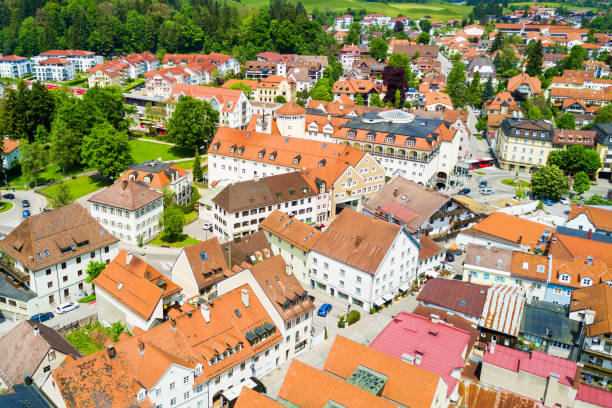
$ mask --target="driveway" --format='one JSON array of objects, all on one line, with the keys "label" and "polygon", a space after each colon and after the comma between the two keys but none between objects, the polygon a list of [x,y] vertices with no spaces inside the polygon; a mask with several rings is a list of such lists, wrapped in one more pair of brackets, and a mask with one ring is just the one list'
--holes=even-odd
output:
[{"label": "driveway", "polygon": [[[212,232],[203,229],[203,222],[209,222],[200,218],[196,218],[194,221],[187,225],[183,228],[183,232],[189,236],[201,241],[207,240],[215,236]],[[218,237],[220,241],[222,240]]]},{"label": "driveway", "polygon": [[[0,232],[7,234],[20,224],[23,219],[22,212],[24,208],[22,205],[22,200],[28,200],[30,203],[30,207],[26,208],[30,210],[31,215],[39,214],[47,205],[47,201],[45,197],[36,193],[32,190],[15,190],[14,193],[11,189],[9,192],[15,195],[15,199],[11,200],[2,198],[3,201],[9,201],[14,205],[11,209],[3,213],[0,213]],[[6,194],[8,190],[0,190],[0,195]]]}]

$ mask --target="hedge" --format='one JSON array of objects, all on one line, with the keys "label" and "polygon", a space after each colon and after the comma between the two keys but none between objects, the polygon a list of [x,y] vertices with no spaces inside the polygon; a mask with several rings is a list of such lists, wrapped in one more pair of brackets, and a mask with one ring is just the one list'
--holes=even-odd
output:
[{"label": "hedge", "polygon": [[96,295],[95,294],[91,294],[91,295],[86,296],[79,299],[78,302],[81,303],[88,303],[93,301],[96,299]]},{"label": "hedge", "polygon": [[360,313],[356,310],[351,310],[347,319],[348,326],[349,325],[351,325],[360,320]]}]

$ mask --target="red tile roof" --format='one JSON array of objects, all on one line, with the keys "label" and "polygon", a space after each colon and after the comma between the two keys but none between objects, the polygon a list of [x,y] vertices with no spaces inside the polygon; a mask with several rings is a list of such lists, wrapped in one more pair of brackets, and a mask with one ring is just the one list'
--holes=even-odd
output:
[{"label": "red tile roof", "polygon": [[516,216],[499,212],[495,212],[472,227],[473,230],[519,244],[529,246],[533,248],[537,247],[541,236],[547,229],[550,230],[548,225],[535,222]]},{"label": "red tile roof", "polygon": [[212,87],[179,83],[174,86],[169,97],[175,104],[179,100],[181,96],[189,96],[198,99],[202,99],[206,101],[210,101],[214,98],[219,103],[221,112],[233,112],[239,105],[239,100],[243,92],[240,90]]},{"label": "red tile roof", "polygon": [[428,281],[417,298],[418,302],[423,302],[480,319],[485,303],[487,294],[488,286],[447,279],[437,278]]},{"label": "red tile roof", "polygon": [[9,56],[0,57],[0,62],[3,61],[15,61],[13,62],[26,60],[28,58],[15,55],[7,55]]},{"label": "red tile roof", "polygon": [[576,398],[576,400],[582,401],[596,406],[605,407],[612,407],[612,392],[599,388],[594,387],[581,383],[578,387]]},{"label": "red tile roof", "polygon": [[245,386],[243,386],[240,394],[238,398],[235,403],[234,408],[286,408],[286,406],[280,403],[273,400],[265,395],[255,391]]},{"label": "red tile roof", "polygon": [[91,51],[79,50],[48,50],[50,51],[43,52],[39,55],[61,56],[63,57],[78,56],[91,56],[95,55],[95,53]]},{"label": "red tile roof", "polygon": [[519,74],[509,79],[507,88],[510,93],[514,91],[523,84],[527,84],[530,88],[533,93],[537,94],[541,93],[541,81],[536,77],[532,77],[527,74]]},{"label": "red tile roof", "polygon": [[[610,232],[612,232],[612,210],[585,205],[581,206],[574,204],[572,207],[567,219],[569,221],[581,214],[586,215],[589,220],[595,227],[595,228]],[[589,136],[593,137],[595,132],[591,132],[594,134]]]},{"label": "red tile roof", "polygon": [[64,65],[71,64],[71,61],[67,59],[61,58],[48,58],[37,62],[39,63],[37,64],[59,64]]},{"label": "red tile roof", "polygon": [[284,105],[278,109],[276,110],[276,114],[279,115],[287,115],[285,116],[291,115],[295,116],[300,115],[305,115],[306,113],[306,109],[305,109],[296,103],[294,102],[289,102]]},{"label": "red tile roof", "polygon": [[3,141],[4,154],[8,155],[9,154],[19,147],[20,143],[19,140],[15,140],[6,138]]}]

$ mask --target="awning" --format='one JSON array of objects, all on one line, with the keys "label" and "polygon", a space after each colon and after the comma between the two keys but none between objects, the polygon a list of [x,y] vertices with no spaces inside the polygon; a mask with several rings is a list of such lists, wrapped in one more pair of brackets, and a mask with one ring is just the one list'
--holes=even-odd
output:
[{"label": "awning", "polygon": [[404,292],[408,291],[410,288],[410,284],[408,283],[404,283],[406,284],[402,284],[399,288],[399,290],[403,291]]},{"label": "awning", "polygon": [[388,293],[382,296],[382,298],[386,301],[391,301],[393,299],[393,295],[390,293]]},{"label": "awning", "polygon": [[373,302],[376,306],[380,307],[384,304],[384,300],[380,299],[378,299]]},{"label": "awning", "polygon": [[233,401],[237,399],[241,391],[243,386],[248,388],[253,389],[258,385],[249,378],[248,377],[245,381],[240,383],[236,386],[222,392],[223,397],[228,401]]}]

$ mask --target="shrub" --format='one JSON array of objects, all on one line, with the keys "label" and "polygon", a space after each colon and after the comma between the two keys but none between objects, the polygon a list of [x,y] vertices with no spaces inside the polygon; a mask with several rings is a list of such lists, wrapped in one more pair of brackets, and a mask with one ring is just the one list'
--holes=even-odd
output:
[{"label": "shrub", "polygon": [[341,316],[338,322],[338,327],[340,328],[344,328],[345,326],[344,316]]},{"label": "shrub", "polygon": [[325,326],[324,331],[324,339],[327,340],[328,338],[327,328]]},{"label": "shrub", "polygon": [[96,299],[96,295],[95,294],[91,294],[91,295],[86,296],[79,299],[78,302],[81,303],[89,303],[95,300]]},{"label": "shrub", "polygon": [[360,320],[360,313],[356,310],[351,310],[347,319],[348,326],[349,325],[351,325]]},{"label": "shrub", "polygon": [[368,313],[373,314],[376,312],[376,309],[373,307],[371,307],[370,310],[371,311]]}]

